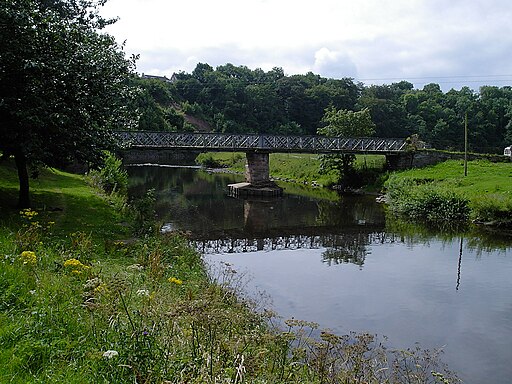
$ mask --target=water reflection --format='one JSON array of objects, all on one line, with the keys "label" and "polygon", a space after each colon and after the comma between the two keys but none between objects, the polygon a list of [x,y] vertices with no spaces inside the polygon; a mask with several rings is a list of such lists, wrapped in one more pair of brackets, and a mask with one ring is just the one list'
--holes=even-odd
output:
[{"label": "water reflection", "polygon": [[177,228],[189,232],[198,249],[205,253],[230,253],[307,248],[326,248],[322,260],[328,264],[346,263],[350,262],[362,266],[368,252],[367,248],[370,244],[396,240],[393,235],[389,235],[384,231],[386,223],[385,214],[381,206],[372,203],[373,197],[359,196],[346,196],[335,201],[314,199],[308,196],[290,195],[278,199],[250,198],[245,200],[228,197],[226,185],[241,177],[234,175],[213,175],[194,169],[170,169],[161,167],[141,168],[130,168],[130,194],[140,196],[149,188],[155,188],[157,197],[157,212],[159,217],[165,224],[165,228]]},{"label": "water reflection", "polygon": [[510,235],[470,228],[462,232],[440,233],[435,230],[403,223],[387,216],[382,206],[375,204],[372,197],[348,196],[336,199],[327,194],[315,198],[313,189],[304,194],[287,194],[282,199],[266,200],[241,200],[228,197],[226,185],[241,180],[241,176],[225,175],[212,175],[192,169],[130,168],[131,195],[141,195],[149,188],[156,188],[158,214],[161,221],[173,228],[189,231],[191,239],[204,254],[207,262],[226,261],[237,269],[249,271],[253,278],[249,288],[266,292],[273,298],[275,309],[283,316],[315,321],[339,334],[351,331],[367,331],[389,337],[393,347],[406,348],[419,341],[426,348],[445,347],[445,358],[451,368],[459,372],[466,383],[495,382],[508,382],[512,374],[510,342],[512,338],[512,264]]},{"label": "water reflection", "polygon": [[[240,181],[243,176],[226,174],[210,174],[193,167],[186,168],[152,167],[129,167],[130,183],[129,193],[133,196],[141,196],[150,188],[155,188],[157,199],[156,209],[159,220],[163,222],[165,228],[189,231],[191,238],[204,253],[229,253],[310,248],[326,248],[321,259],[328,265],[344,263],[353,263],[362,267],[369,252],[369,245],[399,242],[409,247],[419,244],[427,245],[434,240],[449,245],[463,237],[467,248],[476,251],[477,255],[498,250],[506,251],[512,242],[511,233],[470,230],[463,232],[456,231],[440,233],[434,229],[410,224],[388,217],[382,205],[375,204],[373,196],[342,196],[333,201],[333,194],[327,199],[316,199],[311,197],[313,190],[308,190],[306,195],[287,194],[282,198],[265,199],[259,198],[238,199],[227,196],[227,184]],[[300,193],[300,189],[293,185],[294,192]]]}]

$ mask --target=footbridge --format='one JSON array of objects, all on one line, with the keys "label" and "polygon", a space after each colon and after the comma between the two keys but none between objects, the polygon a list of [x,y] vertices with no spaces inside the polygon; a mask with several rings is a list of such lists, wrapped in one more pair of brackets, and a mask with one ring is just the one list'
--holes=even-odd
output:
[{"label": "footbridge", "polygon": [[190,133],[159,132],[141,131],[122,131],[116,133],[118,142],[123,149],[180,150],[213,151],[245,152],[247,160],[245,179],[246,183],[237,184],[236,190],[247,191],[251,194],[260,194],[259,192],[269,189],[271,194],[280,189],[270,180],[269,171],[269,153],[320,153],[324,154],[335,153],[370,154],[380,154],[385,155],[390,168],[397,168],[392,164],[399,162],[402,154],[406,153],[408,144],[406,138],[356,138],[313,136],[293,136],[258,134]]},{"label": "footbridge", "polygon": [[142,131],[124,131],[116,133],[122,146],[132,148],[171,149],[189,149],[209,151],[274,152],[284,153],[288,152],[299,153],[353,153],[376,154],[394,154],[404,152],[407,146],[406,138],[355,138],[312,136],[293,136],[257,134],[191,133],[156,132]]}]

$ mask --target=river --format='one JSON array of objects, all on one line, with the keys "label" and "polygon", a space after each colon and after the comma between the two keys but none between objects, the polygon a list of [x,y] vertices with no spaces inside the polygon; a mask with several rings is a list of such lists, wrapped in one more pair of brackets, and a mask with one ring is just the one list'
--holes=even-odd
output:
[{"label": "river", "polygon": [[154,188],[157,196],[157,212],[165,230],[179,229],[187,232],[210,266],[225,261],[247,277],[247,289],[250,294],[265,293],[270,299],[274,310],[282,317],[313,321],[339,334],[361,331],[388,337],[388,345],[394,348],[414,347],[416,341],[424,348],[444,348],[443,360],[467,383],[510,383],[512,379],[512,236],[495,233],[472,231],[454,234],[431,233],[398,223],[386,215],[383,207],[368,196],[338,196],[334,192],[285,184],[285,197],[273,199],[238,199],[227,196],[227,183],[241,181],[241,175],[211,174],[191,168],[145,166],[129,167],[130,195],[142,195],[148,188]]}]

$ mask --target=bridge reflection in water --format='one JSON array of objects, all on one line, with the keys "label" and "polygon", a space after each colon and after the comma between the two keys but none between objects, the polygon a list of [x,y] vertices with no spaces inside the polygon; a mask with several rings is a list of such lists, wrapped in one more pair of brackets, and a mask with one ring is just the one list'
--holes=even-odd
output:
[{"label": "bridge reflection in water", "polygon": [[212,231],[207,234],[191,234],[191,239],[197,250],[204,254],[241,253],[265,251],[308,249],[325,249],[322,254],[323,261],[330,264],[351,263],[362,266],[369,251],[369,246],[375,244],[391,243],[404,240],[393,234],[389,234],[384,231],[385,224],[383,215],[372,211],[357,211],[352,204],[352,210],[339,213],[344,215],[336,218],[323,217],[321,206],[315,225],[305,225],[298,222],[294,225],[288,222],[283,223],[275,218],[280,214],[273,201],[255,200],[245,200],[243,205],[244,211],[244,227],[230,230]]}]

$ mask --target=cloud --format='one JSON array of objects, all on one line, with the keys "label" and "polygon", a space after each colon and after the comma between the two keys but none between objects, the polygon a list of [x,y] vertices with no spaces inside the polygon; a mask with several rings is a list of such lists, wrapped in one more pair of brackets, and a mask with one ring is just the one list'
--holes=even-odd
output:
[{"label": "cloud", "polygon": [[[119,15],[121,20],[107,30],[121,41],[127,39],[126,52],[142,54],[137,67],[140,72],[170,74],[179,70],[190,72],[198,62],[206,62],[215,67],[228,63],[269,70],[273,67],[282,67],[287,74],[314,72],[326,77],[354,77],[366,83],[391,83],[390,79],[406,79],[421,87],[423,83],[450,78],[463,84],[463,77],[481,75],[492,81],[492,75],[512,74],[512,65],[508,55],[512,47],[512,4],[507,0],[371,0],[318,0],[313,3],[299,0],[219,0],[215,2],[204,0],[190,0],[178,2],[159,0],[110,0],[105,7],[108,16]],[[461,85],[452,83],[446,87]]]},{"label": "cloud", "polygon": [[325,47],[323,47],[315,52],[314,58],[315,58],[314,64],[312,69],[314,73],[320,73],[327,77],[337,78],[348,77],[357,77],[357,70],[355,65],[347,54],[340,51],[330,50]]}]

